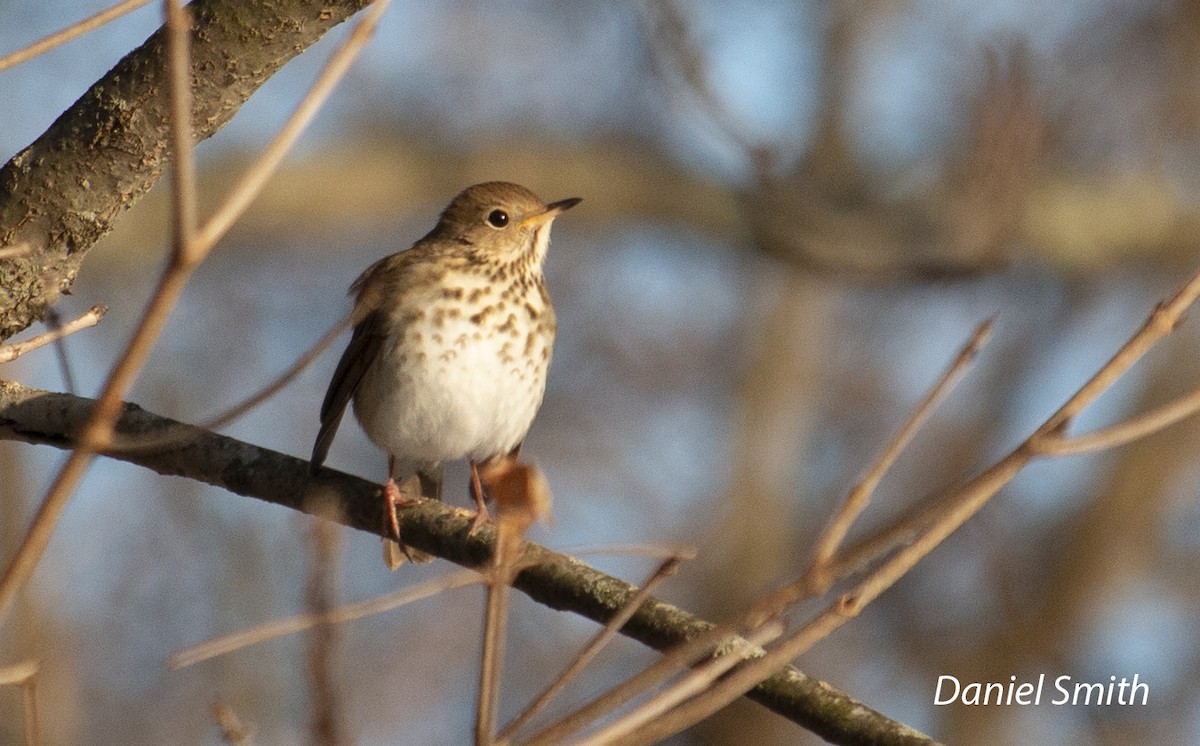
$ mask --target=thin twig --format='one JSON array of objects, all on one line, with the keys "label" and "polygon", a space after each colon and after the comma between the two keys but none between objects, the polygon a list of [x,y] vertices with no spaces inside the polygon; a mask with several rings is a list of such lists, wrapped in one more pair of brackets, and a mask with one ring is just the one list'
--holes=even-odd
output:
[{"label": "thin twig", "polygon": [[[733,672],[706,692],[683,704],[668,717],[647,725],[638,735],[637,743],[646,743],[665,738],[711,715],[724,707],[858,614],[864,606],[889,587],[979,509],[1017,474],[1031,459],[1031,455],[1018,449],[957,493],[964,499],[916,541],[896,554],[849,593],[844,595],[762,657]],[[794,588],[803,589],[810,582],[806,577],[793,583]]]},{"label": "thin twig", "polygon": [[[1134,434],[1143,437],[1171,425],[1195,411],[1191,394],[1125,423],[1077,437],[1064,436],[1063,432],[1082,409],[1097,398],[1135,363],[1158,341],[1180,323],[1186,310],[1200,297],[1200,273],[1196,273],[1170,300],[1159,304],[1139,330],[1023,445],[1030,456],[1055,456],[1114,447],[1129,443]],[[832,572],[839,576],[863,567],[901,545],[908,544],[960,498],[961,491],[955,491],[918,508],[892,524],[861,540],[833,562]]]},{"label": "thin twig", "polygon": [[735,622],[712,626],[701,634],[672,648],[646,668],[623,681],[563,718],[545,728],[523,742],[524,746],[548,746],[562,742],[570,735],[578,731],[637,696],[661,683],[696,661],[701,655],[710,654],[719,643],[726,647],[739,644],[735,634],[745,615]]},{"label": "thin twig", "polygon": [[338,607],[330,610],[323,616],[305,613],[269,622],[252,628],[216,638],[176,652],[168,658],[167,667],[172,670],[188,666],[263,642],[310,629],[319,624],[340,624],[391,610],[438,594],[445,591],[481,582],[483,578],[474,570],[465,570],[435,579],[381,597]]},{"label": "thin twig", "polygon": [[[53,344],[66,391],[71,394],[75,394],[77,390],[64,339],[59,339]],[[63,327],[61,316],[56,308],[49,308],[46,313],[44,321],[52,332]]]},{"label": "thin twig", "polygon": [[223,412],[202,423],[200,427],[207,430],[216,430],[233,422],[277,393],[289,384],[340,337],[341,333],[351,325],[353,315],[347,314],[302,355],[282,374],[252,395],[228,408]]},{"label": "thin twig", "polygon": [[37,698],[37,678],[35,674],[29,677],[22,685],[22,695],[23,713],[26,737],[26,746],[39,746],[42,742],[40,724],[40,719],[38,715]]},{"label": "thin twig", "polygon": [[332,519],[336,519],[337,505],[331,500],[325,500],[313,510],[319,514],[329,514],[330,520],[313,521],[310,533],[310,558],[305,594],[306,612],[321,621],[312,627],[309,634],[307,656],[311,711],[309,726],[310,743],[321,746],[335,746],[342,742],[340,719],[341,708],[334,673],[334,656],[338,635],[337,626],[325,621],[333,607],[335,596],[337,532]]},{"label": "thin twig", "polygon": [[814,593],[823,593],[836,578],[828,572],[830,564],[853,524],[867,506],[872,495],[884,475],[952,387],[960,380],[989,338],[994,322],[994,316],[980,325],[922,401],[918,404],[902,427],[861,480],[849,492],[842,506],[818,540],[813,562],[814,570]]},{"label": "thin twig", "polygon": [[475,746],[488,746],[494,739],[506,629],[512,580],[516,575],[514,563],[518,556],[521,533],[519,525],[502,512],[497,518],[497,536],[492,566],[487,579],[487,592],[475,730]]},{"label": "thin twig", "polygon": [[16,685],[21,687],[24,715],[25,746],[38,746],[41,742],[39,721],[36,704],[36,677],[41,665],[36,660],[27,660],[19,663],[0,667],[0,685]]},{"label": "thin twig", "polygon": [[[783,630],[782,623],[775,621],[757,630],[745,640],[736,640],[729,650],[710,659],[687,674],[678,682],[631,712],[615,721],[593,735],[578,742],[577,746],[599,746],[616,743],[631,743],[631,734],[656,721],[670,723],[671,717],[670,710],[678,704],[709,689],[716,680],[750,656],[761,654],[762,646],[777,638]],[[632,741],[641,741],[640,732]]]},{"label": "thin twig", "polygon": [[496,736],[497,742],[504,742],[527,723],[569,684],[618,633],[620,629],[662,582],[675,574],[684,557],[674,556],[665,560],[646,581],[637,592],[589,642],[557,677],[515,718]]},{"label": "thin twig", "polygon": [[313,85],[280,130],[201,229],[197,237],[197,246],[204,251],[211,249],[246,210],[281,163],[284,156],[306,128],[345,74],[351,64],[371,38],[383,13],[391,0],[374,0],[370,9],[325,64]]},{"label": "thin twig", "polygon": [[1080,435],[1068,436],[1056,433],[1050,433],[1037,439],[1035,445],[1039,455],[1050,456],[1074,455],[1119,447],[1161,430],[1200,411],[1200,390],[1196,390],[1173,401],[1121,423]]},{"label": "thin twig", "polygon": [[[284,372],[250,396],[236,403],[214,417],[196,426],[203,430],[217,430],[235,421],[277,393],[289,384],[332,344],[351,323],[352,317],[348,314],[328,331]],[[194,436],[190,434],[158,435],[138,438],[126,437],[115,439],[105,453],[127,452],[137,450],[166,448],[186,442]]]},{"label": "thin twig", "polygon": [[508,614],[510,594],[510,586],[493,575],[488,584],[480,672],[480,678],[475,728],[475,746],[487,746],[494,742],[493,735],[495,727],[497,706],[499,697],[500,679],[504,648],[505,630]]},{"label": "thin twig", "polygon": [[1035,437],[1039,437],[1066,428],[1081,411],[1109,388],[1160,339],[1170,333],[1180,322],[1186,309],[1192,305],[1200,294],[1200,273],[1197,273],[1168,301],[1157,306],[1140,330],[1086,383],[1041,427]]},{"label": "thin twig", "polygon": [[55,342],[78,331],[95,326],[107,313],[109,309],[102,305],[96,305],[79,317],[50,331],[19,343],[0,345],[0,363],[9,362],[32,350]]},{"label": "thin twig", "polygon": [[0,57],[0,72],[23,63],[49,51],[116,19],[148,3],[152,0],[125,0],[87,18],[20,49]]},{"label": "thin twig", "polygon": [[213,715],[221,731],[222,741],[233,746],[251,746],[253,739],[253,728],[244,725],[231,707],[220,699],[212,704]]},{"label": "thin twig", "polygon": [[699,552],[694,545],[661,543],[617,543],[615,544],[599,544],[564,547],[555,551],[574,556],[627,556],[646,557],[660,559],[668,559],[676,557],[686,560],[694,559]]}]

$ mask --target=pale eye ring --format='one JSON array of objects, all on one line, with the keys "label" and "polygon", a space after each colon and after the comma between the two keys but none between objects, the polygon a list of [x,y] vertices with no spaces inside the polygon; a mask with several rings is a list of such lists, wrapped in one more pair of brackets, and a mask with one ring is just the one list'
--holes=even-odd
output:
[{"label": "pale eye ring", "polygon": [[495,209],[488,214],[486,219],[487,223],[492,227],[497,229],[501,229],[507,226],[510,219],[508,213],[501,209]]}]

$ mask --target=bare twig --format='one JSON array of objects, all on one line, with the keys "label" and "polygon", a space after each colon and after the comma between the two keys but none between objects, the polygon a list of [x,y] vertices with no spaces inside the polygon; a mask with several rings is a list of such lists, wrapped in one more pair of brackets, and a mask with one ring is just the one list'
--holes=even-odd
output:
[{"label": "bare twig", "polygon": [[391,610],[438,594],[445,591],[481,582],[483,578],[474,570],[464,570],[443,577],[434,579],[388,595],[331,609],[323,616],[306,613],[274,621],[246,630],[219,637],[174,653],[166,662],[170,669],[182,668],[262,642],[311,629],[318,624],[340,624]]},{"label": "bare twig", "polygon": [[674,730],[672,707],[710,688],[716,680],[748,657],[762,654],[762,646],[777,638],[783,629],[783,624],[777,621],[768,624],[757,630],[745,640],[735,640],[728,650],[710,659],[690,672],[678,682],[633,711],[615,721],[595,734],[578,742],[578,746],[601,746],[608,744],[653,743],[654,739],[644,737],[640,730],[652,722],[657,722]]},{"label": "bare twig", "polygon": [[383,13],[391,0],[375,0],[368,11],[326,63],[316,80],[287,121],[199,232],[197,239],[198,250],[207,251],[218,242],[258,195],[285,155],[309,124],[373,34]]},{"label": "bare twig", "polygon": [[318,341],[303,354],[282,374],[252,395],[230,407],[223,412],[199,425],[205,430],[216,430],[236,420],[287,386],[331,345],[340,337],[341,333],[351,325],[352,316],[348,314],[322,336]]},{"label": "bare twig", "polygon": [[726,645],[738,645],[737,639],[732,637],[742,619],[733,623],[713,626],[702,633],[674,647],[645,669],[626,679],[570,714],[540,731],[524,742],[525,746],[548,746],[562,742],[570,735],[578,731],[637,696],[673,676],[684,668],[695,663],[700,656],[711,652],[722,640],[727,640]]},{"label": "bare twig", "polygon": [[[676,709],[669,718],[650,724],[639,733],[639,743],[662,739],[716,712],[857,615],[864,606],[889,587],[979,509],[1017,474],[1031,458],[1026,454],[1015,452],[956,493],[962,501],[910,546],[904,548],[850,592],[837,599],[832,605],[760,658],[735,671],[707,691]],[[780,600],[802,594],[810,582],[806,574],[775,597],[763,606],[776,606]]]},{"label": "bare twig", "polygon": [[478,465],[472,462],[472,475],[476,477],[474,491],[477,497],[482,496],[485,486],[495,502],[497,514],[494,550],[489,575],[476,724],[475,743],[480,746],[494,743],[494,737],[511,585],[522,568],[525,548],[524,538],[529,528],[538,520],[550,518],[551,495],[545,478],[537,468],[508,457]]},{"label": "bare twig", "polygon": [[1200,295],[1200,273],[1197,273],[1168,301],[1157,306],[1140,330],[1040,428],[1034,437],[1039,438],[1067,427],[1080,412],[1094,401],[1118,379],[1155,344],[1174,329],[1181,321],[1184,313]]},{"label": "bare twig", "polygon": [[87,18],[16,51],[0,57],[0,71],[14,67],[66,43],[149,3],[152,0],[124,0]]},{"label": "bare twig", "polygon": [[337,642],[337,626],[326,621],[335,601],[337,532],[332,519],[336,519],[338,510],[335,501],[319,494],[314,499],[320,504],[314,507],[315,512],[328,514],[331,520],[320,520],[313,522],[310,532],[310,559],[305,594],[307,613],[321,621],[311,628],[308,643],[308,675],[311,693],[310,742],[316,746],[336,746],[343,741],[341,734],[339,699],[335,682],[333,658]]},{"label": "bare twig", "polygon": [[[77,391],[64,339],[60,339],[55,342],[54,347],[66,391],[73,394]],[[45,322],[51,331],[61,329],[63,325],[61,317],[57,309],[52,307],[48,309],[45,318]]]},{"label": "bare twig", "polygon": [[40,724],[37,705],[37,676],[31,676],[22,685],[22,695],[23,713],[26,736],[26,746],[39,746],[42,742]]},{"label": "bare twig", "polygon": [[487,746],[493,743],[505,636],[510,594],[510,584],[513,574],[505,567],[512,562],[504,554],[503,547],[505,542],[497,540],[496,562],[492,568],[488,582],[480,673],[480,678],[475,728],[475,746]]},{"label": "bare twig", "polygon": [[936,407],[965,372],[989,339],[994,322],[993,317],[980,325],[933,387],[915,409],[902,427],[859,483],[851,489],[843,505],[818,540],[813,562],[814,574],[814,593],[823,593],[837,576],[829,574],[830,564],[853,524],[867,506],[872,495],[884,475]]},{"label": "bare twig", "polygon": [[[1040,456],[1056,456],[1119,446],[1167,427],[1194,412],[1200,403],[1194,400],[1199,394],[1194,393],[1124,423],[1085,435],[1074,437],[1065,436],[1064,432],[1079,413],[1102,394],[1152,347],[1180,323],[1186,310],[1200,297],[1200,273],[1196,273],[1170,300],[1159,304],[1139,330],[1009,458],[1019,452],[1024,460]],[[839,575],[860,568],[897,547],[911,542],[935,520],[964,499],[964,487],[914,511],[893,524],[862,540],[834,561],[833,573]],[[1004,466],[1001,461],[993,469]]]},{"label": "bare twig", "polygon": [[19,663],[0,667],[0,685],[16,685],[22,688],[25,740],[26,746],[38,746],[41,742],[39,718],[37,714],[36,697],[36,677],[41,665],[36,660],[27,660]]},{"label": "bare twig", "polygon": [[[350,324],[352,316],[348,314],[328,331],[311,347],[300,356],[288,369],[250,396],[229,407],[223,412],[196,426],[204,430],[217,430],[235,421],[287,386],[333,343]],[[160,449],[186,442],[192,435],[173,435],[168,434],[141,438],[117,438],[105,452],[110,453],[143,449]]]},{"label": "bare twig", "polygon": [[662,582],[675,574],[682,561],[691,558],[677,555],[665,560],[638,590],[637,594],[600,630],[557,677],[515,718],[497,735],[497,742],[503,742],[527,723],[567,686],[595,657]]},{"label": "bare twig", "polygon": [[687,560],[693,559],[698,553],[696,546],[684,544],[650,543],[617,543],[566,547],[559,549],[562,553],[574,556],[630,556],[654,558],[666,560],[677,557]]},{"label": "bare twig", "polygon": [[58,341],[69,335],[81,330],[95,326],[107,314],[108,310],[107,306],[95,305],[87,312],[72,321],[23,342],[11,344],[0,345],[0,364],[11,361],[30,351]]},{"label": "bare twig", "polygon": [[1037,439],[1036,446],[1039,455],[1052,456],[1072,455],[1119,447],[1161,430],[1200,411],[1200,390],[1196,390],[1173,401],[1124,422],[1081,435],[1067,436],[1060,433],[1051,433]]},{"label": "bare twig", "polygon": [[221,700],[217,700],[212,707],[213,715],[221,731],[222,741],[233,746],[250,746],[253,742],[253,728],[244,725],[230,706]]}]

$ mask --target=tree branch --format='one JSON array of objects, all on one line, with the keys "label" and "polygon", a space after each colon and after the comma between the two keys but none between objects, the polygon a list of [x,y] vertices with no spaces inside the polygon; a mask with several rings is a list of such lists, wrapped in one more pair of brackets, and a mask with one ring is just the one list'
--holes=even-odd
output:
[{"label": "tree branch", "polygon": [[[170,447],[122,452],[112,456],[166,475],[182,476],[303,512],[309,490],[322,490],[336,501],[344,525],[374,534],[378,532],[378,484],[326,468],[308,484],[306,461],[152,414],[133,404],[125,404],[116,431],[121,437],[168,437]],[[929,738],[868,708],[842,692],[790,666],[761,682],[747,696],[832,742],[842,744],[928,744]],[[521,563],[532,563],[514,580],[514,587],[553,609],[572,611],[602,624],[626,607],[636,594],[635,588],[569,557],[528,542]],[[93,400],[34,389],[12,382],[0,382],[0,438],[71,449],[73,435],[87,420]],[[407,543],[466,567],[480,568],[490,558],[495,538],[493,526],[485,525],[470,535],[473,513],[428,500],[400,512],[401,529]],[[657,650],[667,649],[711,628],[712,624],[678,608],[651,598],[642,605],[620,632]]]},{"label": "tree branch", "polygon": [[[68,291],[89,248],[111,228],[118,215],[158,182],[170,159],[167,55],[163,28],[101,78],[34,143],[13,157],[0,171],[0,247],[27,243],[29,255],[0,260],[0,341],[39,320],[62,292]],[[249,3],[242,0],[198,0],[189,6],[193,11],[192,46],[193,130],[197,142],[210,136],[228,122],[250,95],[286,63],[332,28],[367,5],[367,0],[295,0],[283,3]]]}]

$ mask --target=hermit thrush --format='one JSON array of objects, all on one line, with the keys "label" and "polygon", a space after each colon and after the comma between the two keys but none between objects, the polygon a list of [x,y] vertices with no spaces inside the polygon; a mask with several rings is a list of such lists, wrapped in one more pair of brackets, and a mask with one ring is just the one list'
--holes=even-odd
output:
[{"label": "hermit thrush", "polygon": [[[527,189],[511,183],[491,182],[468,187],[445,208],[435,229],[408,249],[376,261],[354,281],[353,335],[336,368],[320,411],[320,428],[312,452],[310,472],[319,470],[349,401],[370,440],[388,454],[389,479],[384,489],[385,557],[393,568],[404,560],[398,552],[399,529],[395,510],[419,497],[440,498],[443,462],[466,458],[470,463],[473,493],[478,509],[475,526],[488,517],[476,466],[517,452],[542,402],[557,324],[542,272],[554,217],[581,201],[576,198],[545,204]],[[412,559],[428,559],[416,550],[403,550]]]}]

